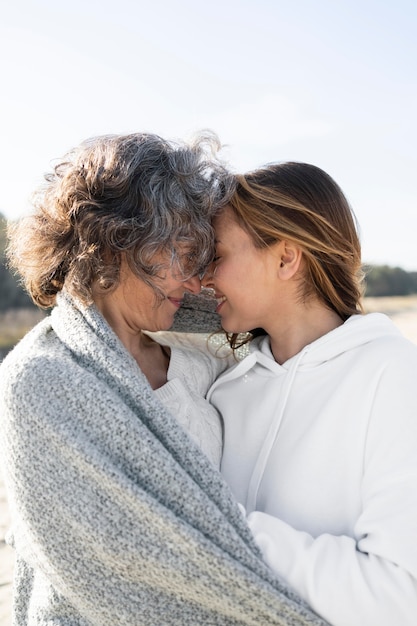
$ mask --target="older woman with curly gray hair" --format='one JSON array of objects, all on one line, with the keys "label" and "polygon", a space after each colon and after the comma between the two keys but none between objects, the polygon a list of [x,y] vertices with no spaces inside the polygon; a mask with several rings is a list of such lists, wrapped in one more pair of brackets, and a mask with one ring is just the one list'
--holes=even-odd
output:
[{"label": "older woman with curly gray hair", "polygon": [[273,576],[264,563],[237,505],[217,469],[221,447],[221,428],[218,415],[204,398],[211,383],[229,362],[208,350],[204,336],[173,341],[166,336],[187,292],[200,292],[200,275],[213,257],[212,215],[228,200],[234,182],[217,157],[218,139],[207,133],[189,144],[168,142],[152,134],[98,137],[81,145],[58,164],[35,199],[35,212],[10,228],[9,262],[20,274],[35,303],[53,311],[16,346],[0,367],[0,395],[2,459],[12,518],[9,541],[16,551],[14,625],[52,624],[94,626],[176,624],[322,624],[317,617]]}]

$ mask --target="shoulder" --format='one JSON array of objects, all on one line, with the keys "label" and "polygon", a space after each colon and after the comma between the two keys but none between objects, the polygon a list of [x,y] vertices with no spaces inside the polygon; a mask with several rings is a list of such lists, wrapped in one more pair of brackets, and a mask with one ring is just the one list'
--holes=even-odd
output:
[{"label": "shoulder", "polygon": [[171,350],[171,357],[169,369],[169,379],[178,378],[184,381],[187,387],[205,395],[208,388],[220,374],[236,362],[234,355],[223,334],[210,334],[180,333],[168,331],[156,333],[146,333],[153,339],[162,345],[169,346]]},{"label": "shoulder", "polygon": [[32,366],[36,363],[46,361],[52,357],[54,352],[53,347],[55,337],[50,324],[49,317],[35,326],[32,330],[27,333],[4,359],[0,367],[0,380],[3,384],[21,381],[24,382],[27,376],[33,375],[39,368]]},{"label": "shoulder", "polygon": [[363,315],[355,315],[348,319],[343,326],[335,332],[335,337],[342,352],[354,351],[360,355],[361,361],[357,363],[358,367],[368,362],[378,364],[378,369],[388,367],[403,367],[417,362],[417,346],[409,340],[403,336],[401,332],[387,315],[380,313],[372,313]]},{"label": "shoulder", "polygon": [[89,386],[88,375],[76,362],[69,348],[61,341],[52,328],[48,317],[30,331],[5,358],[0,367],[0,407],[2,418],[26,428],[31,420],[42,419],[47,413],[52,415],[54,408],[66,406],[73,402],[74,390]]},{"label": "shoulder", "polygon": [[233,360],[233,352],[229,345],[223,332],[213,333],[191,333],[167,331],[161,331],[155,333],[147,332],[148,336],[161,345],[167,346],[173,349],[180,349],[187,352],[191,355],[195,355],[197,359],[202,357],[207,360],[213,362],[225,361],[227,367]]}]

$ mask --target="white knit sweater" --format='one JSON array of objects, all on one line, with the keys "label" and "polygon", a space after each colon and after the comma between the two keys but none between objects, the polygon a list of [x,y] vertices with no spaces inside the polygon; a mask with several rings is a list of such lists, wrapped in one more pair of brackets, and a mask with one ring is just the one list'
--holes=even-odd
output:
[{"label": "white knit sweater", "polygon": [[205,397],[211,385],[217,377],[221,373],[229,366],[236,362],[230,348],[218,342],[216,337],[206,334],[202,335],[170,332],[146,333],[160,344],[171,347],[171,356],[167,376],[168,382],[154,392],[157,396],[217,468],[220,467],[222,448],[222,426],[221,419],[216,409],[207,401]]}]

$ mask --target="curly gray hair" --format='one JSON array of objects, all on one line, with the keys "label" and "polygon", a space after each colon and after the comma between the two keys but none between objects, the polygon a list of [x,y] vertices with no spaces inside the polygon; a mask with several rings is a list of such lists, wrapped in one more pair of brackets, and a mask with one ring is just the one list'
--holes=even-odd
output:
[{"label": "curly gray hair", "polygon": [[190,143],[166,141],[157,135],[144,133],[102,136],[89,139],[67,154],[45,178],[46,182],[34,195],[34,213],[9,226],[8,264],[21,275],[22,281],[36,304],[45,308],[53,305],[58,292],[64,287],[87,304],[92,298],[92,288],[111,291],[118,283],[122,254],[133,272],[159,292],[154,280],[165,267],[155,259],[166,258],[171,266],[175,264],[184,280],[203,271],[213,257],[214,237],[211,221],[216,211],[228,201],[234,188],[234,180],[217,156],[220,144],[216,134],[207,131],[198,135]]}]

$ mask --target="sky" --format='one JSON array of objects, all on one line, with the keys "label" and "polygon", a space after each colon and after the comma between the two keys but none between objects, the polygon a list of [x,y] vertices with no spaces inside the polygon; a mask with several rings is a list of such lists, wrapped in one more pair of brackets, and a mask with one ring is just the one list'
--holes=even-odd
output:
[{"label": "sky", "polygon": [[408,271],[417,271],[417,3],[413,0],[212,0],[203,2],[196,0],[0,0],[0,212],[11,220],[30,212],[30,196],[45,174],[64,153],[88,137],[107,133],[154,132],[170,139],[187,138],[200,129],[214,129],[224,146],[223,154],[234,171],[243,172],[273,161],[302,161],[315,164],[329,173],[341,185],[359,221],[364,263],[400,267]]}]

